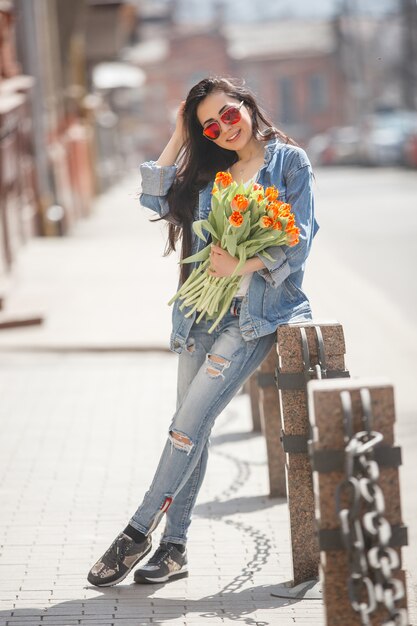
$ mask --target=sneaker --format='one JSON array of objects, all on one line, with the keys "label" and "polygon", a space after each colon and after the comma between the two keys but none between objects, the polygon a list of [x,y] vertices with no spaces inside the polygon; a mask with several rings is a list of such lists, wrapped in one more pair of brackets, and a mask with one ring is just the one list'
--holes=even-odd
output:
[{"label": "sneaker", "polygon": [[144,542],[137,543],[122,531],[101,558],[97,561],[90,571],[87,578],[92,585],[99,586],[112,586],[122,581],[129,573],[132,569],[151,549],[152,541],[149,535]]},{"label": "sneaker", "polygon": [[183,578],[188,576],[187,558],[186,550],[183,554],[172,544],[162,542],[146,565],[139,568],[134,572],[134,579],[135,583],[161,583],[176,579]]}]

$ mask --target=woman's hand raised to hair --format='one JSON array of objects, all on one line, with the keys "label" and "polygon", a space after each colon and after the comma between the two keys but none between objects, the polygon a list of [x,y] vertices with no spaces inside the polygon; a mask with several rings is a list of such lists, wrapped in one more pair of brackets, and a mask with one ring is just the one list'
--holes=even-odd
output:
[{"label": "woman's hand raised to hair", "polygon": [[185,141],[184,118],[184,111],[185,101],[182,101],[177,112],[175,130],[156,163],[160,166],[169,166],[174,165],[182,148]]},{"label": "woman's hand raised to hair", "polygon": [[184,117],[185,100],[180,103],[176,116],[176,124],[174,134],[178,139],[183,144],[185,140]]}]

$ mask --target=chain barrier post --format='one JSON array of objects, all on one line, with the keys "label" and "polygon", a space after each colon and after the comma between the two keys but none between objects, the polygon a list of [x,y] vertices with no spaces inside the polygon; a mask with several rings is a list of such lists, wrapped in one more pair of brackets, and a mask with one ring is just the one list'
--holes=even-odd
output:
[{"label": "chain barrier post", "polygon": [[276,386],[275,377],[275,372],[278,365],[277,345],[275,343],[270,352],[259,368],[257,374],[257,382],[259,398],[259,410],[262,428],[266,443],[268,466],[268,471],[271,497],[286,497],[285,453],[281,444],[281,410],[278,391]]},{"label": "chain barrier post", "polygon": [[[279,366],[276,372],[276,382],[278,387],[281,405],[282,433],[281,437],[283,448],[286,454],[286,471],[290,524],[293,577],[292,586],[296,586],[318,578],[319,553],[314,510],[314,497],[311,466],[308,454],[308,441],[310,434],[307,397],[307,383],[312,379],[323,378],[348,377],[349,373],[344,367],[345,343],[342,325],[337,322],[323,322],[314,321],[284,325],[277,328],[277,349],[279,357]],[[280,590],[274,595],[289,597]]]},{"label": "chain barrier post", "polygon": [[313,470],[318,534],[321,560],[320,565],[325,605],[326,625],[331,626],[408,626],[405,574],[401,564],[401,546],[407,545],[407,530],[402,521],[398,468],[401,464],[401,450],[394,445],[394,431],[395,413],[393,387],[386,380],[358,378],[351,380],[320,380],[310,382],[308,386],[309,413],[312,432],[310,454]]}]

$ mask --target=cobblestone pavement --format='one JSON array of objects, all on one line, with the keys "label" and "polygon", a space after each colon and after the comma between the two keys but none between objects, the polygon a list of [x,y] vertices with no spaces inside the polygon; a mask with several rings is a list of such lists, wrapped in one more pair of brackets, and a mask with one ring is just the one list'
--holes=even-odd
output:
[{"label": "cobblestone pavement", "polygon": [[[277,583],[291,579],[286,503],[269,497],[263,437],[251,433],[248,396],[239,394],[219,419],[214,429],[208,472],[195,511],[189,539],[190,577],[167,585],[147,586],[134,585],[131,575],[119,586],[102,590],[87,585],[86,572],[129,519],[151,479],[166,433],[175,399],[175,355],[36,355],[1,353],[0,358],[0,417],[2,425],[0,456],[1,521],[0,598],[0,624],[67,626],[85,624],[138,626],[142,624],[204,625],[237,623],[251,625],[323,624],[321,601],[305,601],[291,604],[270,595]],[[158,542],[159,527],[153,538]]]}]

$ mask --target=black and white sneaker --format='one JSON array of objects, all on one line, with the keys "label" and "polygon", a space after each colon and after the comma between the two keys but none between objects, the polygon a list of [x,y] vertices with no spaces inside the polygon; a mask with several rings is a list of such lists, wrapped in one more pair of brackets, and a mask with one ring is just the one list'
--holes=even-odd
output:
[{"label": "black and white sneaker", "polygon": [[134,581],[141,584],[152,583],[162,583],[173,580],[183,578],[188,576],[187,558],[186,550],[183,554],[173,544],[161,542],[161,544],[147,563],[143,566],[137,569],[134,573]]},{"label": "black and white sneaker", "polygon": [[112,586],[122,581],[142,558],[148,554],[152,546],[151,536],[148,536],[144,542],[137,543],[131,538],[123,532],[118,535],[109,548],[90,570],[87,579],[92,585],[99,586]]}]

